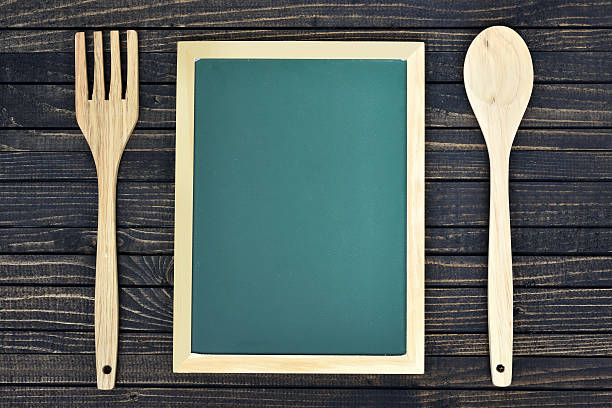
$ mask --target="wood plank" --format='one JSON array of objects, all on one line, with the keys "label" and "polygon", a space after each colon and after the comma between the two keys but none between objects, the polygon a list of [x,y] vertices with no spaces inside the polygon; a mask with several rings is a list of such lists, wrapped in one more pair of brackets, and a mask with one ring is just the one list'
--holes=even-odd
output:
[{"label": "wood plank", "polygon": [[[612,85],[604,84],[574,84],[552,85],[536,84],[533,88],[532,95],[527,109],[521,123],[522,127],[608,127],[612,119],[612,111],[610,103],[612,99]],[[477,123],[470,107],[462,84],[428,84],[426,88],[427,105],[426,110],[426,125],[436,127],[476,127]]]},{"label": "wood plank", "polygon": [[[602,334],[592,333],[548,333],[539,335],[520,333],[515,333],[513,344],[513,356],[581,356],[585,357],[612,356],[612,336],[606,333]],[[432,333],[426,335],[426,354],[444,356],[471,356],[476,355],[489,356],[488,333]]]},{"label": "wood plank", "polygon": [[[0,284],[19,285],[68,285],[91,286],[95,285],[95,255],[0,255]],[[173,285],[173,257],[169,255],[123,255],[118,257],[118,263],[119,285],[124,286],[162,286],[167,287]]]},{"label": "wood plank", "polygon": [[[0,353],[19,354],[95,354],[94,339],[94,329],[87,331],[34,331],[30,330],[16,331],[0,331]],[[172,334],[155,332],[133,332],[121,331],[119,338],[119,354],[172,354]],[[592,345],[600,344],[595,340],[591,340]]]},{"label": "wood plank", "polygon": [[[554,150],[559,151],[612,150],[612,129],[520,129],[515,138],[512,150]],[[79,130],[13,129],[0,129],[0,152],[88,152],[89,148],[84,138]],[[426,151],[430,152],[441,151],[463,151],[470,150],[485,151],[485,144],[482,134],[479,129],[453,129],[429,128],[426,132]],[[174,152],[175,144],[175,130],[138,130],[133,133],[126,147],[126,151],[165,151]]]},{"label": "wood plank", "polygon": [[[612,289],[517,288],[514,292],[514,325],[516,333],[589,332],[612,331]],[[90,330],[93,326],[93,287],[36,287],[2,286],[0,290],[0,327],[4,330]],[[486,288],[428,288],[426,292],[425,320],[427,333],[487,333]],[[120,289],[120,326],[122,330],[170,332],[172,328],[172,290],[168,288],[130,288]]]},{"label": "wood plank", "polygon": [[[612,287],[612,256],[513,256],[513,271],[515,287],[573,287],[601,288]],[[0,285],[32,285],[57,286],[68,285],[93,286],[95,273],[95,257],[91,255],[0,255]],[[437,287],[486,286],[487,256],[426,256],[426,285]],[[167,287],[173,285],[173,260],[171,255],[123,255],[118,258],[119,266],[119,281],[121,286],[160,286]]]},{"label": "wood plank", "polygon": [[[302,28],[280,29],[260,28],[224,29],[220,28],[196,29],[177,28],[160,30],[152,29],[138,29],[140,53],[157,52],[176,52],[176,42],[181,41],[226,40],[342,40],[365,41],[423,41],[427,51],[455,51],[465,53],[472,40],[485,25],[478,28],[471,29],[443,28],[430,29],[422,28],[392,28],[388,29],[346,28]],[[608,28],[591,29],[587,28],[530,28],[521,29],[513,26],[524,39],[532,51],[612,51],[612,30]],[[42,29],[16,29],[0,31],[0,53],[36,52],[72,52],[74,45],[74,30]],[[90,36],[88,46],[92,48]]]},{"label": "wood plank", "polygon": [[[0,251],[5,254],[16,253],[32,253],[96,254],[95,242],[97,232],[95,228],[0,228]],[[172,254],[173,248],[173,228],[144,228],[118,228],[117,233],[117,246],[120,253],[137,255]]]},{"label": "wood plank", "polygon": [[[513,352],[515,356],[612,357],[612,337],[608,334],[586,333],[549,333],[542,335],[515,333]],[[94,354],[94,331],[40,331],[28,330],[10,331],[0,331],[0,353],[21,354]],[[429,356],[488,356],[488,335],[484,333],[425,333],[425,353]],[[119,339],[119,354],[172,354],[172,333],[148,332],[135,332],[121,331]]]},{"label": "wood plank", "polygon": [[[612,181],[612,152],[608,151],[579,152],[550,150],[536,151],[525,150],[512,152],[510,160],[510,177],[512,181],[528,180],[533,181],[541,180],[574,181]],[[96,174],[93,160],[89,152],[14,152],[0,152],[0,178],[3,182],[26,181],[96,180]],[[489,163],[487,153],[483,151],[444,151],[442,152],[427,152],[425,160],[425,176],[428,181],[439,180],[452,181],[450,180],[489,181]],[[119,181],[173,181],[175,153],[168,151],[132,151],[124,152],[119,169]]]},{"label": "wood plank", "polygon": [[[52,180],[65,179],[96,180],[96,172],[93,158],[89,152],[0,152],[0,177],[1,181],[32,180]],[[119,180],[172,181],[174,177],[174,163],[175,155],[173,151],[128,151],[123,154],[119,169]]]},{"label": "wood plank", "polygon": [[[612,257],[606,256],[589,257],[579,256],[513,256],[513,278],[515,287],[538,287],[542,286],[551,287],[610,287],[612,283]],[[485,287],[487,283],[487,256],[426,256],[426,285],[435,286],[480,286]]]},{"label": "wood plank", "polygon": [[[577,226],[612,227],[612,182],[512,182],[510,186],[510,205],[512,226]],[[0,226],[15,227],[93,227],[97,225],[97,184],[93,182],[38,182],[0,183]],[[426,182],[425,222],[427,226],[487,226],[489,206],[488,195],[489,187],[487,182],[444,182]],[[119,182],[117,196],[117,221],[119,226],[172,227],[174,223],[174,185],[170,183]]]},{"label": "wood plank", "polygon": [[295,0],[248,2],[227,0],[220,4],[189,0],[179,3],[154,0],[138,7],[128,8],[120,0],[110,0],[102,4],[83,4],[77,0],[65,1],[31,1],[28,9],[13,1],[0,5],[0,24],[4,27],[18,28],[41,27],[71,27],[94,26],[132,27],[136,24],[141,27],[267,27],[481,27],[503,23],[518,27],[571,27],[612,26],[612,7],[610,3],[588,0],[578,3],[570,3],[560,0],[556,0],[535,4],[522,2],[518,0],[506,0],[497,7],[493,7],[485,0],[459,1],[439,0],[433,9],[429,1],[357,3],[344,1],[332,3],[313,3]]},{"label": "wood plank", "polygon": [[[612,52],[531,52],[534,69],[534,79],[536,83],[573,83],[592,82],[603,83],[612,81]],[[17,82],[70,84],[74,82],[74,53],[59,52],[47,53],[13,53],[1,54],[0,63],[0,82],[13,83]],[[426,82],[463,82],[463,68],[464,52],[428,52],[425,59],[426,67]],[[139,60],[140,83],[176,83],[176,53],[141,53]],[[110,73],[110,58],[105,56],[105,71]],[[93,79],[93,64],[88,64],[88,77]],[[127,77],[124,64],[122,77]],[[93,56],[89,54],[89,60],[93,62]]]},{"label": "wood plank", "polygon": [[[612,154],[608,152],[570,152],[546,150],[542,151],[514,151],[510,157],[510,180],[562,180],[566,181],[575,180],[595,180],[600,181],[609,180],[612,175],[610,171],[612,167]],[[433,180],[489,180],[489,161],[486,152],[433,152],[426,154],[426,179]]]},{"label": "wood plank", "polygon": [[[517,133],[513,145],[513,151],[524,150],[553,150],[557,151],[612,150],[612,129],[520,129]],[[479,129],[453,129],[431,128],[426,130],[426,151],[448,151],[485,150],[486,148],[483,136]],[[5,140],[10,141],[12,136],[6,133]],[[0,135],[9,131],[0,131]],[[0,136],[0,144],[2,139]]]},{"label": "wood plank", "polygon": [[[612,230],[601,228],[512,228],[512,246],[514,255],[534,255],[538,254],[561,255],[579,254],[606,255],[612,253]],[[472,255],[485,254],[488,243],[488,233],[487,229],[471,228],[426,228],[426,253],[433,255],[440,254],[468,254]]]},{"label": "wood plank", "polygon": [[64,406],[115,407],[155,407],[160,408],[217,406],[248,407],[300,407],[304,408],[347,407],[379,407],[394,408],[414,406],[425,407],[462,407],[466,408],[503,407],[531,408],[535,406],[547,408],[562,406],[570,408],[608,408],[612,403],[612,391],[537,391],[463,390],[410,389],[406,390],[390,389],[328,389],[276,388],[139,388],[119,388],[110,393],[91,388],[67,387],[5,386],[0,391],[0,407],[38,407],[42,405]]},{"label": "wood plank", "polygon": [[[592,226],[603,227],[608,225],[612,219],[612,183],[595,183],[523,182],[511,182],[510,187],[510,197],[511,225],[516,227],[537,226]],[[478,225],[487,226],[489,222],[489,182],[428,182],[426,186],[425,221],[427,226],[473,226]]]},{"label": "wood plank", "polygon": [[[612,329],[612,292],[608,289],[574,289],[552,288],[517,288],[514,292],[514,329],[515,333],[526,332],[592,331],[596,332],[609,330],[608,323]],[[426,291],[426,327],[429,332],[487,332],[487,294],[485,288],[431,288]]]},{"label": "wood plank", "polygon": [[[36,127],[59,128],[77,128],[74,110],[74,85],[9,85],[0,85],[0,127]],[[166,85],[142,85],[140,89],[140,111],[138,127],[159,127],[170,128],[174,127],[175,86]]]},{"label": "wood plank", "polygon": [[[97,226],[98,208],[98,190],[97,183],[90,182],[40,183],[0,183],[0,204],[4,209],[0,216],[0,226],[34,227],[39,226],[84,226],[93,227]],[[170,183],[155,183],[129,182],[117,184],[117,226],[163,226],[170,227],[174,225],[174,185]]]},{"label": "wood plank", "polygon": [[[549,127],[608,127],[612,119],[612,111],[610,104],[612,97],[612,84],[536,84],[527,110],[521,126],[538,128]],[[24,127],[75,128],[73,86],[52,84],[48,85],[2,84],[0,88],[0,127]],[[426,125],[434,127],[477,127],[477,123],[466,98],[463,84],[427,84],[426,89]],[[142,85],[140,91],[140,105],[139,128],[173,128],[175,119],[175,85]]]},{"label": "wood plank", "polygon": [[[80,130],[75,129],[61,130],[32,129],[28,130],[22,129],[0,129],[0,152],[89,152],[89,147]],[[166,151],[174,153],[175,147],[175,130],[135,130],[128,141],[125,151],[140,151],[153,152]],[[600,146],[608,140],[607,131],[591,130],[586,131],[593,132],[592,136],[582,133],[586,130],[574,131],[562,131],[557,137],[552,132],[550,137],[558,140],[559,136],[562,140],[567,138],[570,145],[587,146],[591,145]],[[584,144],[579,140],[585,140]],[[609,135],[612,136],[611,129]]]},{"label": "wood plank", "polygon": [[[513,255],[608,255],[612,253],[612,228],[529,228],[514,227],[512,233]],[[96,230],[92,228],[72,228],[68,227],[58,228],[10,228],[0,228],[0,254],[94,254]],[[481,255],[487,253],[487,228],[446,228],[432,227],[426,229],[426,254],[431,255]],[[150,255],[170,255],[173,250],[173,228],[154,227],[135,227],[131,228],[119,228],[117,234],[118,251],[123,254]]]},{"label": "wood plank", "polygon": [[[534,82],[539,83],[561,83],[606,82],[612,80],[612,53],[604,52],[552,52],[531,52],[534,74]],[[463,82],[463,64],[465,57],[465,52],[449,52],[437,53],[431,52],[426,54],[426,80],[440,82]]]},{"label": "wood plank", "polygon": [[[425,361],[425,375],[287,375],[265,374],[258,375],[238,374],[172,374],[171,355],[133,354],[119,354],[117,380],[118,386],[179,386],[268,387],[276,388],[305,387],[330,388],[337,387],[389,387],[403,389],[419,387],[434,388],[453,388],[454,393],[457,388],[472,389],[491,388],[488,356],[461,357],[428,357]],[[612,388],[612,358],[519,357],[514,359],[512,388],[529,388],[559,390],[592,389],[601,391]],[[94,356],[78,354],[0,354],[0,382],[7,384],[11,383],[45,385],[56,383],[91,386],[95,384]]]},{"label": "wood plank", "polygon": [[[28,287],[10,286],[0,288],[0,292],[4,298],[0,302],[4,302],[0,315],[2,321],[0,325],[3,329],[46,330],[93,330],[94,316],[94,287]],[[144,330],[153,332],[170,331],[172,323],[172,308],[171,289],[165,288],[121,288],[120,293],[120,328],[132,330]]]}]

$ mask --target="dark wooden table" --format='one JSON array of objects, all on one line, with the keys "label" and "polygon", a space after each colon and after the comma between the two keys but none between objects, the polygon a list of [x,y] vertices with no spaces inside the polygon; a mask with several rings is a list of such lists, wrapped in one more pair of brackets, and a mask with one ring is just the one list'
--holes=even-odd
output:
[{"label": "dark wooden table", "polygon": [[[82,2],[74,0],[0,1],[0,406],[155,406],[420,406],[453,407],[535,406],[612,407],[612,2],[608,0],[558,1],[417,0],[409,1],[312,3],[292,0],[274,1],[130,1]],[[175,375],[171,367],[174,138],[176,41],[205,39],[320,40],[410,40],[426,42],[427,166],[426,374],[420,376],[336,375]],[[94,260],[97,199],[94,164],[74,118],[73,37],[77,30],[138,28],[140,39],[141,106],[139,123],[121,163],[118,195],[121,307],[120,353],[117,389],[102,393],[95,388],[93,325]],[[511,159],[511,200],[515,287],[515,365],[512,388],[502,390],[491,387],[486,336],[486,266],[488,203],[488,162],[484,142],[466,98],[462,82],[463,57],[469,43],[482,28],[500,23],[517,29],[532,50],[536,81],[531,102],[517,137]]]}]

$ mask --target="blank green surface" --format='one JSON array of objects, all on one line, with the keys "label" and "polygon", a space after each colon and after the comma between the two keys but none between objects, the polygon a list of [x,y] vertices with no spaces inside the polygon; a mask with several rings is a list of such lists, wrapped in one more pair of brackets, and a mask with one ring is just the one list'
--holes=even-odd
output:
[{"label": "blank green surface", "polygon": [[406,353],[406,63],[399,60],[239,60],[201,59],[196,62],[195,83],[192,352],[214,354],[327,354],[398,355]]}]

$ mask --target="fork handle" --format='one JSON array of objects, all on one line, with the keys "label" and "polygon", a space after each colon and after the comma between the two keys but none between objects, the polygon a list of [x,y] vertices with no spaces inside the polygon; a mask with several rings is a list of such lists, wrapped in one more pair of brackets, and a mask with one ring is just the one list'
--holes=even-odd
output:
[{"label": "fork handle", "polygon": [[509,160],[491,160],[490,177],[490,212],[488,262],[488,313],[489,347],[492,381],[494,385],[504,387],[510,385],[512,376],[513,319],[513,292],[511,238],[509,202]]},{"label": "fork handle", "polygon": [[113,389],[115,384],[118,342],[119,305],[118,290],[116,237],[116,174],[111,171],[99,171],[98,180],[98,219],[95,294],[95,338],[97,385],[99,389]]}]

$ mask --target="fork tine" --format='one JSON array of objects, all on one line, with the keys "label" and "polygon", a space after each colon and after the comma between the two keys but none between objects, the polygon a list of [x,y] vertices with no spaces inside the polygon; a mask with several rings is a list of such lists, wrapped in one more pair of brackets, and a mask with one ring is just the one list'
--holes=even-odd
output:
[{"label": "fork tine", "polygon": [[109,99],[121,99],[121,69],[120,54],[119,35],[118,31],[110,31],[111,47],[111,75],[110,84]]},{"label": "fork tine", "polygon": [[84,32],[78,32],[75,36],[75,110],[78,123],[83,133],[87,136],[88,103],[88,90],[87,71],[86,60],[85,37]]},{"label": "fork tine", "polygon": [[84,101],[88,99],[87,69],[86,63],[85,37],[84,32],[78,32],[75,36],[75,91],[77,99],[80,99]]},{"label": "fork tine", "polygon": [[136,109],[136,116],[138,112],[138,60],[138,40],[136,31],[132,30],[127,30],[127,75],[126,98],[129,103],[127,104]]},{"label": "fork tine", "polygon": [[95,99],[101,100],[105,99],[104,74],[103,51],[102,38],[102,34],[99,30],[94,33],[94,79],[92,99],[97,100]]}]

